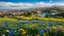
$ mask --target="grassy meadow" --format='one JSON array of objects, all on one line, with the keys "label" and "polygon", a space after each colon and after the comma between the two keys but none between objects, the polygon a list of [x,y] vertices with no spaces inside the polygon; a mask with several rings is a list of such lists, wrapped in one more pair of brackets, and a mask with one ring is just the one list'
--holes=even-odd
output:
[{"label": "grassy meadow", "polygon": [[[0,21],[0,36],[4,35],[7,36],[64,36],[64,24],[63,26],[64,22],[64,19],[54,18],[44,18],[34,17],[36,18],[30,17],[31,18],[27,17],[20,18],[22,17],[19,18],[25,20],[30,20],[28,21],[36,19],[37,20],[45,21],[45,22],[44,24],[34,23],[24,24],[20,23],[20,20],[18,18],[20,17],[14,18],[4,17],[3,19],[1,16]],[[59,22],[63,23],[62,24],[58,24],[50,23],[53,25],[51,25],[48,23],[46,21]],[[22,22],[22,21],[21,20],[21,22]]]}]

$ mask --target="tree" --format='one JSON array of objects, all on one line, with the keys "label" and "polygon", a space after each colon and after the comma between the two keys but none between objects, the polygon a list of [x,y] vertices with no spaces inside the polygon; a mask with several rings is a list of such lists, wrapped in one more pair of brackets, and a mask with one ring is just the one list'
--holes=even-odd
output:
[{"label": "tree", "polygon": [[33,14],[30,12],[24,12],[24,16],[31,16]]}]

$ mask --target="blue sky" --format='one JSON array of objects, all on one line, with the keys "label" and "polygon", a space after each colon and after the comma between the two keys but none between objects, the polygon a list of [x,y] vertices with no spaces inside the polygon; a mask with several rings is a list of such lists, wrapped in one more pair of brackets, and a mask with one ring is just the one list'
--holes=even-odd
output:
[{"label": "blue sky", "polygon": [[0,9],[21,9],[30,8],[34,8],[37,7],[35,8],[40,7],[51,7],[53,5],[60,6],[64,6],[64,0],[0,0]]},{"label": "blue sky", "polygon": [[[18,2],[27,3],[31,3],[42,2],[49,3],[51,1],[49,0],[0,0],[0,1],[7,2],[20,3]],[[60,3],[64,2],[64,0],[51,0],[53,4],[54,3],[60,2]]]}]

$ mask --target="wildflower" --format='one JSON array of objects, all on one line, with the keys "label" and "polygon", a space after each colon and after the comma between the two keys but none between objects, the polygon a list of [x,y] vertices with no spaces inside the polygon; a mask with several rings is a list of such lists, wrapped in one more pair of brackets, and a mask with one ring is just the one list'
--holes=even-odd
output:
[{"label": "wildflower", "polygon": [[2,36],[5,36],[5,34],[2,34]]},{"label": "wildflower", "polygon": [[20,29],[20,31],[24,31],[24,29]]},{"label": "wildflower", "polygon": [[14,30],[12,30],[11,29],[10,34],[14,34]]},{"label": "wildflower", "polygon": [[64,31],[64,28],[61,28],[62,31]]},{"label": "wildflower", "polygon": [[44,32],[44,30],[40,30],[40,34],[43,34]]},{"label": "wildflower", "polygon": [[16,30],[13,32],[18,32]]},{"label": "wildflower", "polygon": [[7,26],[8,25],[4,22],[3,21],[3,26]]},{"label": "wildflower", "polygon": [[20,29],[21,32],[22,30],[22,34],[26,34],[26,31],[24,29]]},{"label": "wildflower", "polygon": [[56,27],[54,26],[51,27],[54,29],[56,29]]},{"label": "wildflower", "polygon": [[29,26],[33,27],[35,25],[32,24]]},{"label": "wildflower", "polygon": [[44,33],[44,36],[46,36],[46,33]]},{"label": "wildflower", "polygon": [[6,30],[6,32],[9,32],[9,30]]},{"label": "wildflower", "polygon": [[59,26],[59,28],[63,28],[63,26]]},{"label": "wildflower", "polygon": [[25,36],[29,36],[31,35],[27,35]]},{"label": "wildflower", "polygon": [[26,31],[24,31],[23,34],[26,34]]},{"label": "wildflower", "polygon": [[13,26],[13,24],[10,24],[10,26]]},{"label": "wildflower", "polygon": [[47,30],[51,28],[48,26],[44,29]]}]

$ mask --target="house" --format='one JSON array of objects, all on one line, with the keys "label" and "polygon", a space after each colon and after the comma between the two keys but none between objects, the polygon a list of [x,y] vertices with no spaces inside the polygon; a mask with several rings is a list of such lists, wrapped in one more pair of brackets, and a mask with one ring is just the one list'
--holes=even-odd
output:
[{"label": "house", "polygon": [[58,14],[58,11],[56,10],[51,10],[51,14],[53,15]]}]

